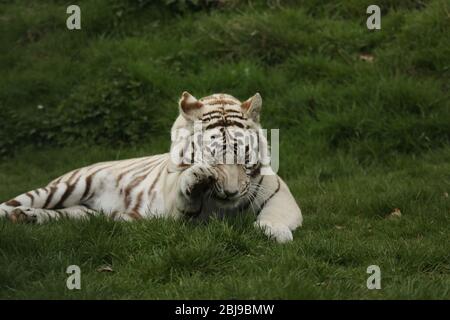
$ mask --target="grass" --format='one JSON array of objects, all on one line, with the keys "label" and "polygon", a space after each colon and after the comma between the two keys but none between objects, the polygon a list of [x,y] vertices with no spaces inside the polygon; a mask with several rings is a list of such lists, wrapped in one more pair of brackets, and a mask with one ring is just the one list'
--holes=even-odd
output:
[{"label": "grass", "polygon": [[[450,128],[449,81],[450,55],[448,5],[445,1],[382,1],[382,31],[370,32],[365,28],[367,1],[286,1],[279,5],[271,1],[235,2],[220,8],[186,10],[143,1],[80,1],[83,31],[66,31],[64,1],[29,2],[23,1],[6,2],[0,6],[0,23],[5,31],[0,42],[0,109],[3,115],[0,124],[0,199],[4,200],[47,183],[51,179],[71,169],[100,161],[167,152],[169,145],[169,128],[177,113],[176,100],[184,89],[199,97],[214,92],[228,92],[243,100],[259,91],[263,97],[263,125],[267,128],[280,128],[280,174],[289,185],[304,214],[304,227],[295,232],[293,244],[279,245],[267,239],[253,228],[251,215],[202,224],[186,221],[155,220],[129,224],[97,219],[87,222],[61,221],[40,226],[0,223],[0,298],[93,298],[134,298],[353,299],[450,299],[450,256],[447,243],[450,239]],[[82,271],[82,291],[69,291],[66,287],[66,266],[78,264]],[[382,290],[367,290],[367,266],[375,264],[381,266]],[[115,272],[97,272],[102,265],[110,265]],[[389,217],[394,208],[401,209],[401,218]],[[362,55],[374,58],[370,61],[362,60]]]},{"label": "grass", "polygon": [[[388,166],[362,169],[343,156],[338,162],[331,159],[308,165],[309,171],[287,179],[292,191],[300,203],[305,216],[305,226],[294,233],[295,242],[280,246],[253,229],[251,215],[202,224],[186,221],[155,220],[136,223],[121,223],[98,219],[87,222],[62,221],[40,226],[28,225],[12,225],[4,221],[0,225],[2,237],[0,256],[2,298],[222,298],[284,298],[396,298],[449,298],[450,276],[448,247],[449,233],[449,201],[447,197],[450,149],[417,159],[397,158]],[[31,187],[46,180],[57,172],[103,158],[114,158],[114,151],[91,149],[88,158],[67,163],[68,154],[82,154],[84,150],[67,149],[60,158],[57,151],[25,153],[23,158],[1,165],[3,186],[0,194],[12,195]],[[65,268],[72,264],[80,265],[82,272],[82,291],[69,291],[65,286]],[[366,268],[374,263],[382,269],[382,290],[371,291],[366,288]],[[390,218],[389,214],[396,206],[402,210],[401,218]],[[96,270],[104,265],[112,266],[114,273],[101,273]],[[123,153],[123,157],[146,153],[141,150],[135,150]],[[50,156],[56,160],[48,162]]]}]

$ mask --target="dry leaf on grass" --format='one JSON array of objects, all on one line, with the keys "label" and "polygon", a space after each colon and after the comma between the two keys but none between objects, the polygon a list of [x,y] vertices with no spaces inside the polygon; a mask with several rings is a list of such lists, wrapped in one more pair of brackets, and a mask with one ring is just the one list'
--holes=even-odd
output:
[{"label": "dry leaf on grass", "polygon": [[102,266],[97,269],[98,272],[114,272],[114,271],[111,266],[105,265],[106,266]]},{"label": "dry leaf on grass", "polygon": [[359,57],[360,60],[365,61],[371,63],[374,61],[374,56],[370,54],[364,53],[362,54],[360,54]]},{"label": "dry leaf on grass", "polygon": [[401,213],[400,209],[399,208],[395,208],[389,215],[388,218],[400,218],[402,214]]}]

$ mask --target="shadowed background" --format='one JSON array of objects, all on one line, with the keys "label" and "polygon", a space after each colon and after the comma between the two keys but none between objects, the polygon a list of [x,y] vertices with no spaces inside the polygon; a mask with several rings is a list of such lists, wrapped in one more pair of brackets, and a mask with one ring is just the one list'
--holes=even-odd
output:
[{"label": "shadowed background", "polygon": [[[0,224],[0,298],[34,298],[450,298],[450,257],[446,246],[449,240],[450,138],[449,70],[450,66],[450,7],[447,1],[377,1],[382,10],[381,30],[371,31],[366,28],[366,8],[374,1],[304,1],[110,0],[80,1],[82,30],[69,31],[66,27],[68,1],[1,1],[0,5],[0,201],[45,184],[51,179],[71,169],[99,161],[133,157],[166,152],[170,144],[169,128],[177,115],[177,101],[184,89],[199,97],[222,91],[244,100],[259,91],[263,97],[262,126],[280,129],[280,175],[286,180],[304,213],[304,227],[294,233],[294,243],[280,247],[252,229],[252,217],[232,218],[203,225],[186,222],[159,221],[125,224],[97,219],[88,223],[64,221],[42,226]],[[82,267],[82,291],[74,292],[65,289],[65,267],[73,263]],[[366,289],[366,268],[373,263],[381,267],[383,290],[371,291]],[[99,272],[105,264],[115,272]],[[401,217],[390,215],[398,207]]]}]

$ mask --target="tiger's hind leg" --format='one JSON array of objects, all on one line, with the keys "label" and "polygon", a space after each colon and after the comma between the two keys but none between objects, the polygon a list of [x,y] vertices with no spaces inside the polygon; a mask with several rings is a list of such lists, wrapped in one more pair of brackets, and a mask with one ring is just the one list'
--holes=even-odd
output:
[{"label": "tiger's hind leg", "polygon": [[13,222],[25,222],[36,223],[41,224],[50,220],[57,220],[62,218],[77,219],[89,219],[90,217],[98,214],[96,211],[92,210],[85,206],[80,205],[61,209],[51,209],[33,208],[20,206],[15,208],[9,213],[8,218]]},{"label": "tiger's hind leg", "polygon": [[20,195],[4,203],[0,204],[0,217],[9,217],[12,213],[16,208],[25,209],[53,209],[53,211],[62,208],[71,208],[75,206],[82,205],[84,198],[88,195],[87,191],[88,181],[81,181],[78,183],[66,183],[68,182],[53,184],[43,188],[39,188],[34,190]]},{"label": "tiger's hind leg", "polygon": [[[103,213],[93,210],[83,205],[79,205],[60,209],[53,209],[33,208],[21,206],[13,208],[8,214],[8,218],[14,223],[21,222],[42,224],[51,220],[58,220],[62,218],[75,219],[88,219],[92,216],[98,216]],[[105,214],[106,217],[116,221],[133,221],[142,219],[142,216],[136,212],[126,213],[112,212],[109,214]]]}]

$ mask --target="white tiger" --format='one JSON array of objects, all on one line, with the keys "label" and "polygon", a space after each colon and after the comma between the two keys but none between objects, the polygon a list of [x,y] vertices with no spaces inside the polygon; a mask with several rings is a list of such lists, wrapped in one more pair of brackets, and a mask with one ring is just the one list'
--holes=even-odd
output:
[{"label": "white tiger", "polygon": [[[7,217],[14,222],[26,221],[42,223],[50,219],[69,218],[84,218],[101,213],[118,220],[132,220],[159,216],[179,218],[184,216],[206,217],[212,214],[224,215],[250,209],[257,214],[256,226],[262,228],[267,236],[275,238],[279,243],[293,240],[292,231],[302,224],[302,217],[300,209],[283,180],[275,174],[271,175],[261,175],[261,171],[266,166],[259,161],[251,165],[243,164],[221,164],[207,162],[187,163],[176,163],[171,153],[120,161],[103,162],[69,172],[51,182],[47,186],[20,195],[0,205],[0,216]],[[201,120],[202,132],[216,132],[224,148],[230,144],[228,133],[234,128],[241,128],[257,130],[261,128],[259,119],[262,102],[261,96],[257,94],[242,103],[231,95],[223,94],[215,94],[198,100],[185,91],[179,102],[180,113],[172,127],[172,136],[181,129],[193,135],[195,122]],[[175,141],[172,141],[171,150],[176,150]]]}]

